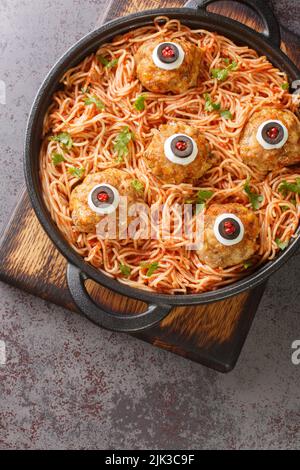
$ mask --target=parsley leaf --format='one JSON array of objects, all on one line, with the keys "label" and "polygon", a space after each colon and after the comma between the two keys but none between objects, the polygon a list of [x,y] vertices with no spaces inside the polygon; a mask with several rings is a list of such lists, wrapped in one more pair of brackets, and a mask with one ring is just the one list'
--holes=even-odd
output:
[{"label": "parsley leaf", "polygon": [[129,276],[131,273],[131,268],[128,266],[121,263],[119,266],[121,273],[125,276]]},{"label": "parsley leaf", "polygon": [[70,167],[69,166],[68,171],[72,176],[78,177],[76,178],[81,178],[83,175],[85,171],[85,169],[84,168]]},{"label": "parsley leaf", "polygon": [[212,77],[218,80],[219,81],[224,81],[228,78],[229,74],[229,71],[234,70],[236,70],[238,66],[237,62],[233,61],[230,65],[229,61],[224,59],[226,64],[227,63],[229,64],[226,68],[220,69],[222,68],[216,68],[212,69],[211,73]]},{"label": "parsley leaf", "polygon": [[232,113],[228,110],[222,110],[221,108],[221,104],[219,103],[214,103],[212,100],[211,96],[207,93],[204,94],[205,104],[205,111],[211,112],[214,111],[219,111],[221,116],[225,118],[226,119],[231,119],[233,118]]},{"label": "parsley leaf", "polygon": [[281,88],[284,90],[289,90],[289,84],[290,83],[286,82],[281,84]]},{"label": "parsley leaf", "polygon": [[61,163],[65,161],[64,156],[61,154],[57,153],[53,153],[52,156],[52,162],[55,166],[60,164]]},{"label": "parsley leaf", "polygon": [[86,88],[83,87],[82,86],[81,91],[83,94],[89,93],[90,89],[91,88],[87,86]]},{"label": "parsley leaf", "polygon": [[72,147],[73,143],[73,141],[70,135],[70,134],[64,132],[54,136],[50,137],[49,140],[59,142],[65,146],[69,149]]},{"label": "parsley leaf", "polygon": [[282,251],[286,249],[289,243],[289,241],[284,241],[286,242],[279,240],[281,239],[277,238],[276,239],[275,241],[277,245]]},{"label": "parsley leaf", "polygon": [[296,183],[289,183],[285,180],[284,179],[277,190],[285,195],[287,195],[288,192],[292,192],[298,194],[300,194],[300,178],[297,178],[295,182]]},{"label": "parsley leaf", "polygon": [[122,161],[124,156],[128,154],[128,145],[130,141],[134,139],[134,134],[130,131],[128,126],[127,126],[123,128],[123,129],[116,137],[114,143],[114,149],[118,154],[118,161],[120,162]]},{"label": "parsley leaf", "polygon": [[95,104],[95,105],[98,110],[102,110],[105,109],[105,106],[102,101],[97,98],[98,97],[93,96],[91,97],[89,97],[84,100],[85,105],[88,105]]},{"label": "parsley leaf", "polygon": [[197,194],[197,203],[199,204],[203,204],[214,195],[213,191],[207,190],[199,190]]},{"label": "parsley leaf", "polygon": [[219,81],[224,81],[228,78],[229,72],[227,68],[223,68],[225,69],[212,69],[211,73],[212,77],[217,79]]},{"label": "parsley leaf", "polygon": [[228,110],[221,110],[220,113],[221,116],[225,119],[231,120],[233,117],[232,113]]},{"label": "parsley leaf", "polygon": [[215,110],[220,110],[221,105],[218,103],[214,103],[211,98],[211,96],[207,93],[204,94],[205,104],[205,111],[211,112]]},{"label": "parsley leaf", "polygon": [[137,97],[134,103],[134,105],[135,109],[139,111],[143,111],[145,108],[145,100],[146,96],[145,95],[141,95]]},{"label": "parsley leaf", "polygon": [[245,261],[243,265],[245,270],[246,270],[251,267],[253,263],[250,261]]},{"label": "parsley leaf", "polygon": [[147,272],[146,275],[147,277],[151,277],[156,270],[158,269],[159,265],[159,263],[158,262],[154,262],[150,264],[150,265],[146,263],[142,263],[142,267],[147,268]]},{"label": "parsley leaf", "polygon": [[250,184],[250,179],[248,178],[245,183],[244,188],[244,190],[248,197],[253,209],[256,210],[258,210],[263,200],[263,196],[251,191]]},{"label": "parsley leaf", "polygon": [[132,180],[131,185],[137,192],[142,192],[144,190],[144,186],[139,180],[135,179],[136,180]]},{"label": "parsley leaf", "polygon": [[117,58],[113,59],[110,61],[108,59],[101,55],[97,55],[97,57],[100,63],[106,68],[112,68],[116,66],[118,62],[118,60]]}]

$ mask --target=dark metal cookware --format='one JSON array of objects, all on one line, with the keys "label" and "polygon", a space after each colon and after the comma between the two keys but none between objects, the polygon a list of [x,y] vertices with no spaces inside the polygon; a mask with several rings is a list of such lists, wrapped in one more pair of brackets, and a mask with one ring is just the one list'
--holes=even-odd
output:
[{"label": "dark metal cookware", "polygon": [[[105,275],[84,261],[69,245],[51,219],[43,201],[39,176],[39,156],[43,119],[52,97],[59,85],[59,80],[66,70],[82,61],[87,55],[95,51],[103,43],[111,41],[115,35],[123,34],[132,29],[151,24],[156,16],[163,15],[177,19],[194,30],[201,28],[217,32],[242,45],[247,45],[255,50],[261,55],[266,55],[275,66],[286,72],[291,82],[300,78],[299,70],[280,49],[280,28],[273,13],[264,0],[238,0],[249,6],[259,14],[265,24],[265,33],[259,33],[240,23],[222,16],[206,12],[205,7],[213,0],[197,0],[189,3],[197,8],[183,8],[152,10],[142,12],[115,20],[86,35],[65,53],[54,66],[45,79],[38,92],[31,110],[27,126],[25,146],[25,172],[28,191],[36,214],[45,231],[59,250],[68,260],[67,278],[70,291],[76,305],[87,317],[98,325],[111,330],[131,332],[139,331],[151,326],[163,319],[174,306],[204,304],[221,300],[252,288],[263,282],[287,261],[299,246],[299,229],[296,237],[285,251],[278,255],[275,260],[264,265],[254,273],[239,281],[215,291],[200,294],[184,295],[169,295],[153,293],[127,286]],[[120,294],[146,302],[148,306],[144,313],[127,315],[104,310],[93,302],[85,287],[85,282],[88,278]]]}]

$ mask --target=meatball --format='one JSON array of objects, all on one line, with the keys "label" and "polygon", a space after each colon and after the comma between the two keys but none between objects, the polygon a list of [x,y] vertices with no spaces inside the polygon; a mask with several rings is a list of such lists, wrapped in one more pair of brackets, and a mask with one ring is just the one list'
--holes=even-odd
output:
[{"label": "meatball", "polygon": [[146,89],[155,93],[164,93],[171,92],[175,94],[180,94],[185,92],[190,88],[196,86],[202,58],[202,52],[200,48],[192,44],[181,39],[177,39],[172,43],[165,43],[178,45],[182,50],[184,54],[183,62],[178,67],[171,70],[165,70],[154,63],[152,55],[156,48],[162,43],[162,39],[159,40],[146,42],[140,46],[135,56],[137,67],[137,77]]},{"label": "meatball", "polygon": [[[280,169],[286,166],[293,165],[300,162],[300,123],[295,114],[288,110],[281,110],[273,108],[267,108],[254,113],[243,130],[240,140],[240,153],[242,158],[245,163],[261,172],[266,172]],[[266,148],[261,144],[260,139],[261,132],[263,125],[266,121],[270,121],[270,130],[265,125],[265,128],[271,138],[266,139],[272,144],[272,140],[279,137],[276,121],[280,121],[284,125],[288,132],[287,139],[284,144],[285,139],[281,141],[283,145],[278,146],[270,145]],[[275,121],[273,128],[271,121]]]},{"label": "meatball", "polygon": [[[172,124],[161,125],[159,129],[153,130],[153,136],[151,141],[144,154],[144,158],[151,172],[157,177],[161,179],[164,183],[169,184],[192,183],[202,177],[207,170],[212,166],[209,156],[208,144],[206,140],[199,130],[183,123],[170,123]],[[194,158],[192,162],[190,157],[186,158],[171,158],[166,149],[166,141],[169,141],[172,135],[177,135],[180,143],[180,135],[190,137],[196,144]],[[170,148],[168,152],[173,152]]]},{"label": "meatball", "polygon": [[[204,217],[204,237],[203,246],[198,253],[201,261],[213,268],[224,268],[236,265],[247,260],[255,253],[258,248],[257,238],[259,234],[259,223],[258,218],[255,213],[242,205],[237,203],[229,203],[227,204],[213,204],[207,210]],[[241,227],[238,221],[242,222],[243,227]]]},{"label": "meatball", "polygon": [[128,173],[118,169],[108,169],[98,173],[89,174],[82,183],[75,187],[71,194],[70,201],[70,209],[73,222],[77,230],[81,232],[92,233],[96,231],[96,226],[104,216],[92,210],[89,204],[88,199],[91,192],[97,185],[101,184],[105,185],[106,184],[116,188],[120,196],[127,196],[128,208],[130,203],[137,201],[139,195],[132,185],[132,179]]}]

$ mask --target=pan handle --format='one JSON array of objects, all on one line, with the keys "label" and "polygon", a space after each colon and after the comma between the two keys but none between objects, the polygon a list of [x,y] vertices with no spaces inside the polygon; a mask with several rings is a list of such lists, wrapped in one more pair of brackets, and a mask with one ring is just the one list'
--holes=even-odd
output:
[{"label": "pan handle", "polygon": [[[235,0],[236,2],[247,5],[255,11],[261,18],[263,20],[266,31],[263,33],[269,40],[273,46],[280,48],[281,38],[280,27],[275,15],[270,6],[268,5],[266,0]],[[187,2],[185,6],[189,7],[205,9],[208,5],[214,3],[216,3],[220,0],[192,0]]]},{"label": "pan handle", "polygon": [[161,321],[168,315],[172,308],[170,305],[160,304],[161,305],[149,304],[146,311],[136,314],[119,314],[104,310],[91,299],[85,287],[85,281],[89,278],[81,270],[72,264],[68,264],[67,271],[67,282],[71,296],[75,304],[82,313],[90,320],[99,326],[114,331],[132,333],[140,331],[150,327]]}]

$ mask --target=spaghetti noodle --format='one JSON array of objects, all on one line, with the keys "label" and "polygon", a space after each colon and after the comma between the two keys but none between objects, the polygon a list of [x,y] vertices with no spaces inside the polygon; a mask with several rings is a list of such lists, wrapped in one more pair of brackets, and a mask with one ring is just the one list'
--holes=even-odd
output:
[{"label": "spaghetti noodle", "polygon": [[[191,30],[176,20],[160,17],[150,26],[140,28],[114,39],[112,43],[101,46],[97,53],[87,57],[78,65],[67,71],[61,80],[65,88],[56,92],[44,120],[43,141],[40,154],[40,172],[44,199],[52,218],[73,249],[94,266],[109,275],[131,286],[166,293],[198,293],[218,288],[241,278],[265,262],[274,258],[280,249],[277,241],[288,242],[294,235],[299,223],[299,195],[290,193],[286,195],[278,190],[282,181],[293,182],[300,177],[300,168],[294,167],[271,172],[266,176],[244,164],[240,156],[238,143],[242,129],[253,113],[268,106],[296,111],[297,105],[282,85],[287,81],[286,75],[275,67],[264,57],[259,57],[254,50],[236,45],[230,40],[215,33],[202,30]],[[110,168],[120,168],[142,183],[144,200],[148,205],[163,204],[172,207],[194,197],[201,188],[213,192],[210,203],[238,202],[252,208],[244,189],[245,181],[251,177],[251,189],[264,197],[257,212],[261,227],[258,252],[251,261],[251,268],[242,264],[226,269],[213,269],[201,262],[196,251],[185,250],[187,240],[174,236],[167,240],[162,238],[143,240],[101,240],[93,233],[79,233],[72,222],[69,205],[71,190],[81,181],[78,176],[84,176]],[[173,121],[183,121],[200,129],[208,141],[215,164],[201,179],[198,188],[188,184],[173,185],[161,183],[151,175],[142,156],[151,139],[151,129]],[[160,38],[171,41],[181,37],[203,49],[202,69],[198,86],[180,95],[165,95],[145,92],[145,110],[138,111],[133,104],[143,91],[140,82],[136,79],[134,55],[143,41]],[[126,125],[135,137],[128,143],[128,153],[119,162],[114,147],[114,141]],[[68,132],[73,142],[72,147],[63,151],[63,161],[58,165],[53,165],[53,154],[62,154],[60,142],[49,140],[49,135]],[[232,70],[225,81],[218,81],[211,76],[211,70],[221,65],[224,57],[237,64],[236,70]],[[205,95],[228,111],[233,119],[227,119],[218,111],[206,112],[205,107]],[[88,106],[85,102],[87,94],[100,100],[104,107]],[[149,276],[146,267],[156,262],[156,272]],[[99,62],[99,56],[108,58],[109,65]],[[125,276],[120,267],[125,265],[129,268]],[[174,220],[179,215],[173,210]]]}]

